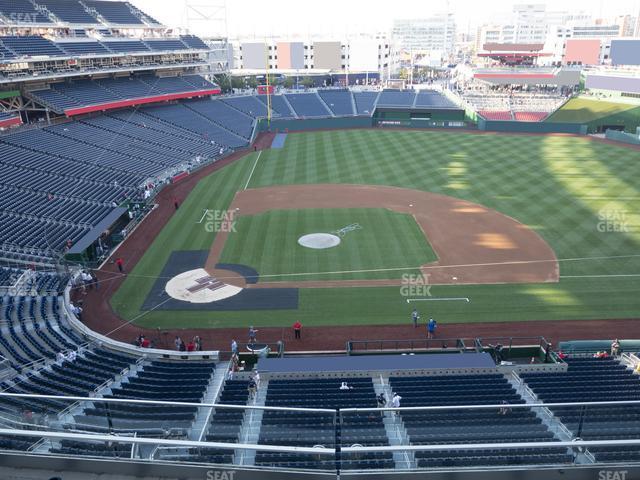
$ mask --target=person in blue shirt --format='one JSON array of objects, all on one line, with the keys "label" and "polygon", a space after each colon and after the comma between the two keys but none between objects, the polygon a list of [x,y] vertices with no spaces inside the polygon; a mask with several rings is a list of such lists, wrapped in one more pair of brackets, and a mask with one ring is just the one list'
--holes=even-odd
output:
[{"label": "person in blue shirt", "polygon": [[428,338],[431,339],[435,337],[435,332],[437,327],[437,323],[435,319],[431,318],[430,317],[428,324],[427,323]]}]

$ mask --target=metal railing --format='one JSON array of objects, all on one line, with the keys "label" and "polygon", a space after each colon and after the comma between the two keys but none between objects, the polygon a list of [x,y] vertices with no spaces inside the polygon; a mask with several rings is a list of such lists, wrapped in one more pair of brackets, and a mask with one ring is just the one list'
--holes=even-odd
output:
[{"label": "metal railing", "polygon": [[[341,455],[374,452],[404,452],[406,456],[412,452],[441,452],[459,449],[466,451],[481,450],[504,451],[506,456],[510,450],[518,449],[553,448],[561,452],[578,448],[581,453],[593,447],[640,447],[640,430],[637,438],[605,440],[582,440],[577,433],[566,430],[569,440],[547,441],[508,441],[501,443],[476,441],[471,443],[380,445],[353,444],[349,446],[313,447],[289,444],[283,439],[282,444],[238,443],[150,437],[141,435],[133,428],[127,433],[120,435],[85,432],[77,428],[82,424],[58,426],[61,431],[54,431],[52,426],[40,426],[13,420],[7,423],[17,428],[0,428],[0,434],[16,438],[24,437],[37,438],[30,450],[32,454],[46,455],[46,448],[41,452],[33,452],[47,441],[73,440],[77,442],[106,443],[110,445],[114,443],[131,445],[130,458],[140,460],[143,451],[140,446],[152,446],[152,454],[141,460],[152,460],[160,450],[197,448],[206,449],[212,448],[231,451],[236,450],[265,452],[296,453],[312,454],[340,464]],[[165,407],[182,406],[248,411],[263,410],[284,413],[325,415],[333,420],[336,430],[352,415],[391,412],[395,415],[419,412],[500,411],[505,404],[383,408],[362,408],[324,409],[234,405],[225,404],[126,399],[5,393],[0,393],[0,399],[5,398],[32,400],[48,400],[79,402],[88,401],[107,404],[161,406]],[[530,410],[539,408],[545,411],[558,407],[573,407],[582,411],[584,416],[590,407],[640,406],[640,400],[629,401],[575,402],[509,404],[509,410]],[[307,435],[313,439],[314,429],[312,425]],[[562,468],[571,468],[571,464],[564,463]]]},{"label": "metal railing", "polygon": [[[361,352],[382,351],[393,351],[397,353],[404,351],[448,350],[458,350],[463,351],[467,349],[465,339],[456,338],[421,338],[419,339],[393,340],[382,339],[376,340],[351,340],[346,342],[346,352],[350,354]],[[473,341],[466,339],[470,343]]]}]

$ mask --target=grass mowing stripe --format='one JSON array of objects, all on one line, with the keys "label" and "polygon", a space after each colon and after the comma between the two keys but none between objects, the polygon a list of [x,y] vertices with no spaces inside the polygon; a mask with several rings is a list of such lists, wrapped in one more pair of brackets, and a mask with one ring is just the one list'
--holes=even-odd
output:
[{"label": "grass mowing stripe", "polygon": [[[618,232],[598,232],[598,210],[612,201],[617,207],[640,211],[640,190],[631,180],[640,174],[640,153],[631,149],[619,148],[576,137],[484,135],[430,131],[346,130],[335,132],[311,132],[289,135],[285,149],[264,151],[251,181],[251,187],[293,183],[322,183],[327,182],[380,184],[419,189],[458,197],[496,209],[536,229],[561,258],[622,255],[640,251],[640,231]],[[437,291],[452,297],[476,295],[470,307],[459,311],[442,310],[442,321],[510,321],[538,319],[636,317],[640,311],[640,302],[637,298],[638,280],[634,277],[588,278],[570,278],[539,288],[512,285],[438,288]],[[315,289],[301,291],[300,311],[251,313],[252,320],[261,325],[288,325],[293,318],[301,318],[306,324],[379,323],[406,322],[406,312],[396,289]],[[239,187],[228,188],[230,182],[246,180],[249,165],[237,175],[226,176],[227,168],[204,180],[193,193],[192,209],[217,208]],[[640,271],[640,258],[562,263],[561,273],[568,275],[617,275],[634,274]],[[204,248],[213,238],[196,232],[191,218],[188,226],[168,226],[155,243],[164,242],[164,249]],[[118,310],[133,319],[152,280],[126,281],[135,292],[118,293],[114,299],[128,300],[119,304]],[[190,322],[216,325],[246,323],[246,315],[232,312],[189,313],[180,317]],[[152,247],[140,263],[151,276],[160,269],[169,254]],[[173,316],[164,312],[153,312],[140,321],[145,324],[168,322]],[[363,248],[357,254],[358,263],[377,259]],[[286,266],[289,258],[285,255],[282,259]]]}]

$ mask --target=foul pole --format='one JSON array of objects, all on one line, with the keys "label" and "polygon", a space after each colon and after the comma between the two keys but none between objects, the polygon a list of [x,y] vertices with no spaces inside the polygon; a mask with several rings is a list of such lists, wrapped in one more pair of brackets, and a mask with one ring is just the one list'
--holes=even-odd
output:
[{"label": "foul pole", "polygon": [[270,125],[272,113],[271,92],[270,88],[269,71],[270,64],[269,61],[269,50],[267,42],[265,38],[265,63],[266,61],[265,70],[265,79],[267,99],[267,130],[270,131]]}]

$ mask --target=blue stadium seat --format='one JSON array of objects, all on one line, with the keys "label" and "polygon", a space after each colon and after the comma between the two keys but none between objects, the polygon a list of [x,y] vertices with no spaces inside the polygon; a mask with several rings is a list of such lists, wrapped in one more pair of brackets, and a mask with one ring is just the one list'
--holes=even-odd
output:
[{"label": "blue stadium seat", "polygon": [[38,4],[45,7],[59,19],[64,22],[75,24],[92,25],[99,24],[98,20],[93,16],[86,12],[84,8],[78,0],[38,0]]},{"label": "blue stadium seat", "polygon": [[341,90],[333,89],[331,90],[318,90],[318,94],[329,108],[335,116],[351,116],[355,114],[352,104],[352,93],[348,90]]},{"label": "blue stadium seat", "polygon": [[84,4],[90,9],[94,10],[104,19],[111,24],[122,25],[143,25],[144,23],[141,19],[134,15],[134,11],[128,2],[118,1],[96,0],[84,0]]}]

